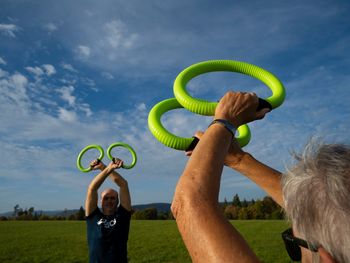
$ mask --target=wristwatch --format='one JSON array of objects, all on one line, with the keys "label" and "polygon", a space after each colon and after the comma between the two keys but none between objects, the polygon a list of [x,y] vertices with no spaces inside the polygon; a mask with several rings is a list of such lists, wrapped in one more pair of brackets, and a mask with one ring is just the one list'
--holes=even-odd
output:
[{"label": "wristwatch", "polygon": [[234,125],[228,121],[223,119],[216,119],[214,120],[210,123],[208,127],[210,127],[212,125],[217,123],[224,126],[232,135],[234,137],[236,129]]}]

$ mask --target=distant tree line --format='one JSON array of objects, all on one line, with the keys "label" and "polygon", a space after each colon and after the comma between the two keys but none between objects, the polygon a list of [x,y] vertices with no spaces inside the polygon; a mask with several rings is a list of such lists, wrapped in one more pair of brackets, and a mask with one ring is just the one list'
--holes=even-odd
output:
[{"label": "distant tree line", "polygon": [[[281,208],[274,202],[272,198],[267,196],[262,199],[246,201],[245,198],[242,202],[237,194],[235,194],[230,203],[225,199],[223,203],[219,203],[223,213],[227,219],[231,220],[242,219],[240,220],[255,219],[283,219],[284,215]],[[85,211],[82,205],[76,213],[68,213],[67,208],[59,215],[50,216],[34,210],[34,206],[27,209],[22,209],[18,204],[14,206],[13,215],[8,217],[2,216],[1,215],[0,220],[85,220]],[[170,211],[158,211],[157,208],[152,207],[144,209],[132,211],[132,219],[137,220],[168,220],[175,219]]]},{"label": "distant tree line", "polygon": [[[255,219],[283,219],[284,215],[280,206],[275,203],[272,198],[267,196],[260,200],[255,200],[253,199],[249,201],[244,200],[242,202],[237,194],[235,194],[231,202],[227,202],[226,197],[223,203],[219,203],[223,213],[227,219],[231,220],[242,219],[240,220]],[[165,212],[160,212],[155,208],[148,208],[141,210],[137,210],[133,212],[132,219],[141,220],[159,220],[174,219],[171,211]]]},{"label": "distant tree line", "polygon": [[41,211],[35,211],[34,207],[30,207],[28,210],[27,208],[23,209],[17,203],[14,207],[13,213],[12,215],[7,217],[3,216],[0,217],[0,221],[9,220],[85,220],[85,211],[83,207],[81,206],[79,210],[77,212],[73,213],[68,213],[68,211],[66,208],[62,213],[62,215],[49,215],[45,214]]},{"label": "distant tree line", "polygon": [[272,198],[267,196],[260,200],[256,200],[256,202],[253,198],[250,202],[245,200],[241,201],[238,195],[235,194],[231,203],[228,203],[226,199],[223,204],[221,204],[222,209],[224,214],[227,219],[232,220],[239,219],[243,220],[250,219],[284,219],[284,214],[281,208]]}]

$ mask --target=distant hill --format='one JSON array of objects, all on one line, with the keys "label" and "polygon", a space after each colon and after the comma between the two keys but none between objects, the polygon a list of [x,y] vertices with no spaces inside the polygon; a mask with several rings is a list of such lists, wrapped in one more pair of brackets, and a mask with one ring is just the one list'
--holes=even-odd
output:
[{"label": "distant hill", "polygon": [[[133,208],[135,210],[143,210],[149,208],[156,208],[158,212],[166,212],[170,211],[170,208],[171,204],[167,203],[149,203],[151,204],[146,204],[134,205]],[[75,214],[80,210],[78,209],[74,209],[70,210],[55,210],[41,211],[43,210],[34,211],[35,213],[50,216],[65,216],[63,217],[69,216],[73,214]],[[13,212],[6,212],[4,213],[0,213],[0,217],[1,216],[9,217],[13,215]]]},{"label": "distant hill", "polygon": [[169,212],[171,204],[167,203],[152,203],[148,204],[134,205],[133,208],[135,210],[143,210],[149,208],[156,208],[158,212]]}]

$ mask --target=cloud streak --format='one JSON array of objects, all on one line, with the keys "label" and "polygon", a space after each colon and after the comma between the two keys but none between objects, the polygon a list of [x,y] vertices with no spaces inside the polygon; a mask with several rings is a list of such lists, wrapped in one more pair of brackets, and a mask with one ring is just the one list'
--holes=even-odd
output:
[{"label": "cloud streak", "polygon": [[0,31],[2,34],[11,38],[15,38],[16,36],[16,34],[14,34],[20,30],[20,28],[14,24],[0,24]]}]

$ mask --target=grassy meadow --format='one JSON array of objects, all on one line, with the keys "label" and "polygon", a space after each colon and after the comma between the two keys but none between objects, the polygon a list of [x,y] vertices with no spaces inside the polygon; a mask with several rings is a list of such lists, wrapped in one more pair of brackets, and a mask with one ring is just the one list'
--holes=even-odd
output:
[{"label": "grassy meadow", "polygon": [[[0,224],[0,262],[78,262],[88,262],[86,234],[86,226],[84,221],[2,221]],[[190,258],[178,232],[175,221],[171,220],[162,221],[140,220],[132,220],[129,238],[128,249],[129,262],[191,262]],[[280,220],[236,220],[231,222],[247,240],[254,251],[263,262],[290,262],[281,238],[281,232],[287,228],[287,222]]]}]

